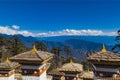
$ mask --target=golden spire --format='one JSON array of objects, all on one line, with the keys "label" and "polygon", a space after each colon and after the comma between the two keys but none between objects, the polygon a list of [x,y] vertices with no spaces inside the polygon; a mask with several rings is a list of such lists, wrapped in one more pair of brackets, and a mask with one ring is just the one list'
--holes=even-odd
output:
[{"label": "golden spire", "polygon": [[9,59],[8,56],[5,62],[8,63],[11,61]]},{"label": "golden spire", "polygon": [[106,51],[106,47],[105,49],[104,43],[102,47],[102,52],[105,53]]},{"label": "golden spire", "polygon": [[37,52],[37,50],[35,46],[35,45],[34,43],[32,50],[32,52]]},{"label": "golden spire", "polygon": [[89,67],[87,71],[89,74],[90,70]]},{"label": "golden spire", "polygon": [[72,57],[70,60],[70,64],[74,63],[73,62]]}]

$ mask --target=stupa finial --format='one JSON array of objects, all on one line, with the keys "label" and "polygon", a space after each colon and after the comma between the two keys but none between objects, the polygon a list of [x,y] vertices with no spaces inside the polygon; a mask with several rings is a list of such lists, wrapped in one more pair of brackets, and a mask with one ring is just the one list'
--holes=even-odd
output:
[{"label": "stupa finial", "polygon": [[106,49],[103,43],[102,48],[102,52],[105,53],[106,51]]},{"label": "stupa finial", "polygon": [[70,64],[74,63],[73,62],[72,58],[70,58]]},{"label": "stupa finial", "polygon": [[35,46],[35,45],[34,43],[32,50],[32,52],[37,52],[37,50]]},{"label": "stupa finial", "polygon": [[5,62],[8,63],[11,61],[9,59],[8,56]]}]

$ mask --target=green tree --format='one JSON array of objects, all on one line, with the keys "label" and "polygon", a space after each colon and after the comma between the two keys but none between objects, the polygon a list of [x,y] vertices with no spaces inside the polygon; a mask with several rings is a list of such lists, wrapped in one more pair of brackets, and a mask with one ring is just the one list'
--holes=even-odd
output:
[{"label": "green tree", "polygon": [[47,51],[47,47],[43,42],[37,41],[35,43],[36,48],[39,50],[43,51]]},{"label": "green tree", "polygon": [[4,37],[5,36],[0,36],[0,58],[2,63],[6,58],[10,56],[9,53],[8,53],[6,48],[9,43],[8,42],[8,38]]},{"label": "green tree", "polygon": [[67,59],[68,60],[69,59],[69,55],[71,51],[70,52],[70,47],[68,46],[64,46],[64,52],[66,53]]},{"label": "green tree", "polygon": [[0,36],[0,46],[6,45],[8,41],[8,39],[3,36]]},{"label": "green tree", "polygon": [[62,62],[60,52],[61,54],[62,49],[60,47],[56,47],[51,49],[51,53],[55,54],[54,55],[54,60],[53,58],[54,64],[54,66],[58,67],[61,66]]},{"label": "green tree", "polygon": [[19,54],[20,53],[26,51],[26,48],[22,42],[22,40],[17,36],[13,36],[9,39],[7,47],[8,48],[8,52],[13,55]]},{"label": "green tree", "polygon": [[120,52],[120,30],[117,31],[117,37],[116,35],[115,41],[117,42],[113,48],[111,49],[115,52]]},{"label": "green tree", "polygon": [[59,47],[56,47],[51,49],[51,53],[54,53],[58,58],[60,56],[60,52],[63,50]]}]

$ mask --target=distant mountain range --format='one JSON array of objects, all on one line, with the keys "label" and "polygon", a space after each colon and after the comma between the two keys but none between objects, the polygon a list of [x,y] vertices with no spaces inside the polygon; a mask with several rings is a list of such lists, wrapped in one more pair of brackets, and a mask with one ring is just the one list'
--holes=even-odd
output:
[{"label": "distant mountain range", "polygon": [[[97,51],[102,49],[102,44],[101,43],[97,43],[89,41],[74,39],[70,39],[68,40],[67,40],[59,42],[44,41],[43,41],[47,46],[49,51],[54,47],[59,47],[63,49],[65,45],[66,46],[69,46],[71,50],[71,55],[75,57],[76,58],[78,58],[84,60],[85,58],[85,54],[91,51]],[[105,45],[107,50],[111,51],[111,48],[114,46],[106,45]],[[63,53],[62,51],[62,55],[65,55],[64,51]]]},{"label": "distant mountain range", "polygon": [[55,42],[59,42],[67,40],[74,39],[83,40],[92,42],[99,43],[103,44],[103,43],[107,45],[114,45],[115,43],[114,39],[115,41],[115,36],[56,36],[54,37],[39,37],[36,39],[40,40],[51,41]]},{"label": "distant mountain range", "polygon": [[[70,46],[71,50],[71,55],[75,57],[77,57],[81,59],[82,59],[86,58],[84,57],[84,53],[91,51],[101,50],[102,44],[104,43],[107,49],[107,50],[111,50],[111,49],[115,43],[114,38],[115,40],[115,36],[65,36],[49,37],[38,37],[40,38],[36,37],[25,37],[21,35],[17,35],[23,42],[27,47],[31,48],[35,41],[41,41],[45,43],[48,48],[48,50],[49,52],[52,48],[57,47],[61,47],[63,50],[64,46]],[[6,36],[4,37],[10,38],[11,36],[12,35],[8,35],[0,34],[2,36]],[[66,53],[62,52],[61,51],[62,55],[66,55],[64,54]]]}]

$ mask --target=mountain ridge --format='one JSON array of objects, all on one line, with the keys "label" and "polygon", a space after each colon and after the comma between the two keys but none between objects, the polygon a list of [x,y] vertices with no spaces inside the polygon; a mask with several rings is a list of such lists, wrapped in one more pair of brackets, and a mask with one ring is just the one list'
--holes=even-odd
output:
[{"label": "mountain ridge", "polygon": [[[83,37],[81,36],[82,37],[78,36],[80,37],[77,36],[75,39],[75,35],[73,38],[72,36],[67,38],[66,37],[66,36],[57,37],[57,38],[55,37],[51,39],[47,38],[45,41],[45,39],[41,39],[41,40],[37,38],[33,37],[25,37],[21,35],[17,35],[28,48],[32,48],[32,46],[36,41],[40,41],[46,44],[48,51],[50,52],[52,48],[56,47],[60,47],[63,51],[64,47],[65,46],[69,46],[71,51],[71,55],[75,57],[78,57],[83,60],[85,59],[85,53],[92,51],[96,51],[101,50],[102,44],[103,43],[97,43],[93,41],[82,39],[84,40],[80,39]],[[110,51],[111,51],[111,49],[113,46],[106,44],[105,45],[107,50]],[[0,36],[4,36],[8,38],[13,37],[10,35],[2,35]],[[66,55],[64,51],[61,52],[62,55]],[[102,40],[107,38],[103,37],[105,38],[101,37],[99,37],[103,39]],[[88,37],[93,39],[95,38],[93,37]],[[59,37],[60,39],[63,38],[62,40],[58,40]],[[86,39],[88,38],[86,37],[85,37]],[[109,38],[111,38],[110,36]]]},{"label": "mountain ridge", "polygon": [[115,36],[55,36],[53,37],[37,37],[38,40],[45,40],[50,41],[59,42],[71,39],[77,39],[81,40],[90,41],[103,44],[103,43],[107,45],[111,45],[110,46],[112,45],[112,47],[115,43]]}]

